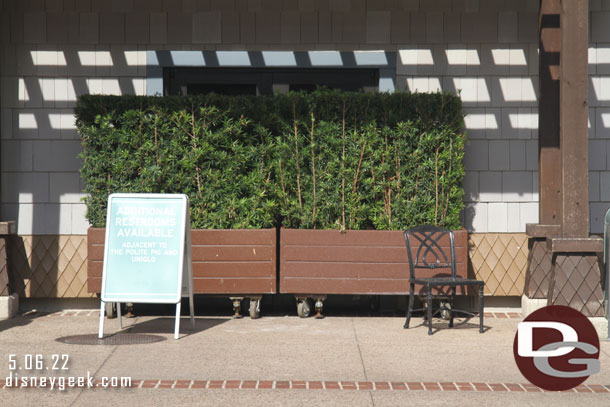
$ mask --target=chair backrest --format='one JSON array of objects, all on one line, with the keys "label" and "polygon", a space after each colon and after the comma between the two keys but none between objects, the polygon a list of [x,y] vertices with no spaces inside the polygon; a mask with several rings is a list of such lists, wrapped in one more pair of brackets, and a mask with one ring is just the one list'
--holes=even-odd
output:
[{"label": "chair backrest", "polygon": [[[409,260],[411,278],[415,278],[416,269],[451,269],[451,277],[456,277],[456,266],[454,242],[454,237],[452,231],[444,228],[430,225],[422,225],[406,230],[404,233]],[[447,237],[448,235],[450,254],[446,249]]]}]

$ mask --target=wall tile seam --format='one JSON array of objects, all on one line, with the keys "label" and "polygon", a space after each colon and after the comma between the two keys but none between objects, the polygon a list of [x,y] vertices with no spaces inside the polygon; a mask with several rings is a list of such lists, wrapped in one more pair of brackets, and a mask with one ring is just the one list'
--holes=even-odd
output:
[{"label": "wall tile seam", "polygon": [[[133,12],[113,12],[111,11],[112,14],[121,14],[125,16],[128,14],[130,14]],[[517,26],[517,34],[519,37],[519,26]],[[600,39],[599,42],[606,42],[602,39]],[[78,16],[79,15],[84,13],[81,13],[77,12]],[[73,43],[68,40],[66,43]],[[48,14],[56,14],[54,13],[45,13]],[[446,14],[449,12],[445,12],[442,14]],[[534,14],[529,12],[526,14]],[[340,14],[347,14],[345,13],[337,13]],[[147,14],[154,14],[151,12]],[[522,12],[517,12],[520,14],[522,14]],[[497,31],[500,31],[499,30],[498,26],[497,29]],[[597,41],[594,39],[592,39],[592,41]],[[590,16],[591,20],[593,20],[592,16],[591,18]],[[461,13],[464,14],[469,14],[467,13]],[[25,18],[25,12],[23,15],[24,15]],[[49,29],[47,27],[47,29],[46,31]],[[391,12],[391,9],[390,11],[387,12]],[[445,27],[445,26],[446,25],[442,26]],[[499,32],[498,32],[498,36],[499,34]],[[67,12],[70,13],[72,12]],[[103,13],[98,13],[101,14]],[[593,31],[593,26],[592,29]],[[47,34],[46,32],[44,33]]]},{"label": "wall tile seam", "polygon": [[[59,174],[79,174],[79,171],[73,171],[53,170],[49,171],[43,170],[33,170],[31,171],[2,171],[2,175],[9,174],[38,174],[42,175]],[[44,140],[40,140],[43,141],[55,141],[52,139],[46,139]],[[61,141],[66,140],[64,139],[57,139]]]},{"label": "wall tile seam", "polygon": [[495,204],[514,204],[519,205],[535,203],[539,203],[539,201],[537,200],[529,200],[525,201],[515,200],[506,200],[494,201],[484,200],[480,200],[478,201],[468,202],[471,203],[483,203],[490,204],[488,203]]},{"label": "wall tile seam", "polygon": [[[35,78],[54,79],[52,78],[60,79],[83,78],[98,78],[98,76],[93,76],[90,74],[74,74],[66,72],[51,73],[47,72],[42,72],[36,75],[18,76],[19,75],[3,76],[1,77]],[[101,65],[89,65],[80,68],[91,69],[110,70],[114,69],[127,70],[136,70],[147,67],[144,65],[131,66],[116,68],[111,67],[113,66]],[[141,73],[127,74],[123,73],[112,77],[113,78],[123,77],[127,78],[138,77],[146,78],[146,75]],[[77,69],[73,67],[68,69]]]},{"label": "wall tile seam", "polygon": [[[516,7],[502,6],[498,3],[481,7],[478,0],[446,1],[440,10],[444,12],[460,12],[472,14],[476,13],[509,12],[533,13],[537,11],[536,7],[530,6],[520,6]],[[87,10],[93,12],[129,12],[134,10],[136,5],[128,3],[119,8],[115,7],[107,2],[97,2],[92,5],[85,5],[73,9],[62,6],[60,10],[67,11],[72,10],[76,11]],[[430,5],[423,5],[418,1],[403,1],[400,6],[393,2],[387,2],[388,6],[383,7],[382,10],[390,9],[392,11],[433,12],[437,10],[435,4]],[[223,4],[219,10],[228,11],[240,11],[261,12],[277,9],[274,3],[249,2],[247,5]],[[353,8],[354,4],[349,2],[342,4],[331,3],[329,12],[368,11],[378,11],[380,8],[369,3],[365,5],[361,3],[359,8]],[[176,10],[184,13],[209,10],[210,6],[202,6],[180,3]],[[19,4],[17,12],[23,13],[42,10],[35,3]],[[306,12],[312,10],[311,6],[299,3],[297,8],[287,6],[285,1],[282,5],[281,10]],[[147,6],[147,11],[156,12],[174,10],[167,7],[167,3]],[[608,10],[602,7],[592,3],[591,12]],[[59,10],[56,8],[51,8],[47,5],[43,10],[50,12]],[[9,9],[10,1],[4,5],[5,10]],[[351,4],[346,9],[345,4]]]},{"label": "wall tile seam", "polygon": [[24,238],[34,237],[41,238],[45,237],[54,238],[58,238],[62,237],[65,238],[69,238],[72,236],[86,236],[86,234],[74,234],[72,233],[68,234],[62,233],[64,234],[56,233],[49,233],[45,234],[19,234],[20,237],[26,237]]},{"label": "wall tile seam", "polygon": [[[507,43],[489,42],[470,42],[461,40],[452,42],[442,41],[409,43],[389,42],[376,43],[356,41],[306,42],[301,41],[297,42],[266,42],[254,43],[232,42],[211,43],[179,42],[154,43],[150,42],[97,42],[93,43],[71,42],[62,43],[52,42],[24,43],[10,43],[10,46],[17,47],[45,46],[70,47],[80,47],[103,46],[109,47],[126,46],[152,46],[156,49],[169,46],[179,46],[192,47],[196,49],[204,47],[214,48],[225,45],[243,45],[246,50],[256,51],[257,47],[264,46],[285,47],[289,45],[308,46],[333,45],[337,47],[349,45],[358,45],[365,47],[384,46],[384,49],[413,49],[412,46],[446,46],[446,49],[456,49],[449,47],[459,45],[464,45],[469,47],[463,49],[478,49],[492,45],[504,46],[495,49],[528,49],[526,48],[506,48],[512,45],[525,45],[530,46],[536,44],[532,42],[526,42],[520,41]],[[527,67],[523,65],[514,65],[512,66]]]}]

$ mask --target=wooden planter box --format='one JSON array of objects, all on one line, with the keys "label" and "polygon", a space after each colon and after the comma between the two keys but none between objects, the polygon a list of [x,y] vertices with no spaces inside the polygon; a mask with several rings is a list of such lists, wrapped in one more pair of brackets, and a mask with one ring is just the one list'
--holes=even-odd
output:
[{"label": "wooden planter box", "polygon": [[[337,230],[315,230],[281,229],[280,236],[280,292],[294,295],[323,294],[360,294],[383,295],[409,295],[409,267],[405,241],[403,231],[349,231],[342,233]],[[467,230],[454,231],[454,236],[458,275],[466,277],[468,256],[467,239]],[[449,237],[440,243],[443,248],[449,248]],[[451,271],[442,269],[442,274]]]},{"label": "wooden planter box", "polygon": [[[194,289],[194,294],[271,294],[277,292],[276,275],[276,229],[245,229],[241,230],[191,230]],[[104,228],[89,228],[88,233],[88,292],[93,293],[101,292],[105,232]]]}]

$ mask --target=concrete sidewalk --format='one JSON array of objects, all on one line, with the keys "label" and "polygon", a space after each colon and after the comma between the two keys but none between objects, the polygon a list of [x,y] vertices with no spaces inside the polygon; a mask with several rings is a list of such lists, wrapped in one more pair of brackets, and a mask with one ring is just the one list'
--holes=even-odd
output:
[{"label": "concrete sidewalk", "polygon": [[[537,405],[551,403],[562,405],[593,403],[604,406],[610,404],[610,342],[601,341],[601,372],[589,378],[579,392],[539,393],[519,372],[513,359],[512,346],[519,318],[485,318],[486,333],[478,334],[478,320],[471,320],[448,330],[446,322],[438,320],[435,325],[441,329],[429,337],[421,319],[415,318],[411,329],[403,330],[403,317],[327,317],[323,320],[303,319],[293,316],[269,316],[256,320],[247,318],[236,320],[225,317],[197,317],[195,330],[191,332],[188,318],[182,318],[181,339],[173,340],[173,318],[152,316],[124,319],[124,333],[160,336],[163,340],[154,343],[130,345],[80,345],[59,343],[56,339],[73,335],[96,335],[99,321],[96,310],[45,314],[29,313],[0,323],[0,379],[9,376],[12,358],[16,360],[13,376],[63,376],[130,377],[133,388],[81,388],[66,390],[21,388],[0,390],[0,399],[7,405],[143,405],[327,405],[447,405]],[[69,355],[67,370],[52,370],[54,355]],[[111,341],[118,330],[118,320],[106,320],[105,330]],[[43,355],[42,370],[26,370],[29,359],[36,360],[36,355]]]}]

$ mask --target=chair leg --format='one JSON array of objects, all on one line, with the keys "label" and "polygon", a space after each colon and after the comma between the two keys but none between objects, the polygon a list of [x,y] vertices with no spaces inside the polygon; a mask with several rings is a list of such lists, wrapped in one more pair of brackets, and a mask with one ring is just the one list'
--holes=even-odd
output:
[{"label": "chair leg", "polygon": [[414,284],[410,284],[410,287],[409,302],[407,310],[406,321],[404,325],[404,329],[408,329],[411,317],[414,300]]},{"label": "chair leg", "polygon": [[479,291],[479,307],[480,323],[480,327],[479,332],[483,334],[483,328],[484,308],[484,286],[480,284]]},{"label": "chair leg", "polygon": [[454,310],[455,299],[456,291],[456,287],[454,286],[452,286],[451,291],[452,289],[451,303],[450,316],[449,327],[452,328],[453,326],[454,314],[453,310]]},{"label": "chair leg", "polygon": [[427,300],[428,304],[427,305],[428,325],[428,335],[432,335],[432,299],[431,288],[427,286]]}]

